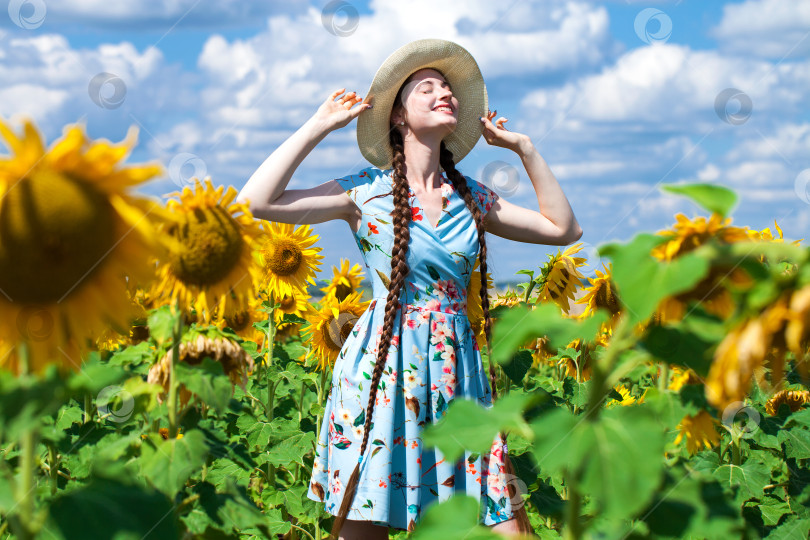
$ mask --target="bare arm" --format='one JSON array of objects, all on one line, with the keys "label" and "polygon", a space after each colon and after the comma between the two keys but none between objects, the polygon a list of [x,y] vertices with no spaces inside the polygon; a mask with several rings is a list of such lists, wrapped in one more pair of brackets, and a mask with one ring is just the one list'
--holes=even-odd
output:
[{"label": "bare arm", "polygon": [[310,189],[289,190],[287,186],[294,172],[309,153],[330,132],[346,125],[363,111],[369,109],[369,104],[363,104],[353,109],[351,108],[362,100],[353,91],[335,101],[345,88],[332,93],[313,116],[270,155],[252,175],[237,197],[237,202],[247,202],[251,211],[256,217],[286,223],[318,223],[334,219],[348,220],[357,211],[354,203],[333,179]]},{"label": "bare arm", "polygon": [[496,121],[497,127],[490,122],[495,113],[490,113],[490,118],[486,118],[484,136],[488,143],[511,149],[519,155],[533,186],[537,199],[540,212],[527,209],[511,203],[502,198],[494,203],[488,214],[487,230],[496,235],[512,240],[530,243],[556,245],[567,245],[579,239],[583,232],[561,187],[545,161],[536,149],[528,136],[508,131],[501,124],[507,120],[502,117]]}]

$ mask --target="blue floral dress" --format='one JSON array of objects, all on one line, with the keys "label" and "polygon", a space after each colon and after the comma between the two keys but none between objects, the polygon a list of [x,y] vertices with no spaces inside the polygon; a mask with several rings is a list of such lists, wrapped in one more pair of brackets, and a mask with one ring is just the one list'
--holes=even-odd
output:
[{"label": "blue floral dress", "polygon": [[[408,262],[410,271],[405,280],[402,307],[396,314],[394,333],[377,393],[368,446],[361,465],[358,485],[348,518],[411,531],[429,505],[463,491],[479,500],[480,522],[491,526],[512,517],[504,469],[505,441],[496,436],[489,453],[480,455],[467,452],[457,463],[448,462],[437,448],[425,448],[420,435],[426,423],[437,423],[454,399],[476,399],[483,407],[492,407],[490,384],[466,312],[466,291],[479,249],[476,228],[471,214],[447,177],[442,175],[443,212],[437,224],[429,223],[414,192],[410,191],[412,218]],[[372,282],[373,300],[355,324],[336,359],[307,497],[325,503],[326,512],[337,515],[347,481],[358,461],[372,376],[382,330],[393,241],[392,210],[392,171],[371,167],[337,180],[362,211],[363,223],[355,237]],[[498,195],[483,185],[465,176],[482,213],[488,212]]]}]

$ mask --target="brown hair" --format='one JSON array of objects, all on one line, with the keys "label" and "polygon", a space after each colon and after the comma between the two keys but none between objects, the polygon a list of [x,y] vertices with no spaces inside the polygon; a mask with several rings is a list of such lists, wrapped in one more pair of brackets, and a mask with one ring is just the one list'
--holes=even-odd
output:
[{"label": "brown hair", "polygon": [[[404,147],[402,135],[398,129],[392,128],[389,132],[389,140],[393,153],[393,188],[394,207],[392,214],[394,233],[389,290],[386,301],[382,331],[370,388],[369,399],[366,409],[362,443],[359,454],[362,461],[367,446],[378,386],[390,346],[396,314],[400,307],[400,293],[409,270],[407,259],[410,236],[409,228],[412,215],[409,200],[409,186],[407,182]],[[440,147],[440,163],[457,192],[463,199],[474,220],[478,234],[481,283],[481,301],[484,317],[484,329],[489,352],[491,325],[486,277],[487,268],[486,263],[487,250],[485,238],[485,226],[486,216],[483,216],[463,175],[456,169],[452,153],[442,140]],[[341,505],[333,525],[330,538],[336,539],[345,522],[358,484],[360,463],[358,462],[346,485]],[[528,534],[533,532],[520,497],[513,485],[509,482],[510,500],[520,499],[521,507],[514,512],[521,532]],[[495,367],[490,359],[489,365],[492,399],[497,399]],[[402,91],[410,77],[399,88],[393,109],[402,108]],[[504,452],[506,474],[515,478],[513,466]]]}]

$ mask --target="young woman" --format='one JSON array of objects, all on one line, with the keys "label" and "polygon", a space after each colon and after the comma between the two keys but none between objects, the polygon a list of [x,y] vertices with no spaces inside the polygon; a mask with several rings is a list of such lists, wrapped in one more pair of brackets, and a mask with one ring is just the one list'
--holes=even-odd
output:
[{"label": "young woman", "polygon": [[[491,384],[484,372],[481,356],[466,314],[466,292],[477,257],[482,277],[481,297],[487,341],[491,325],[486,284],[486,232],[516,241],[564,246],[577,240],[583,233],[554,175],[526,135],[505,130],[503,116],[492,123],[495,113],[488,112],[486,89],[477,63],[465,49],[450,41],[427,39],[409,43],[392,54],[379,69],[364,100],[343,88],[331,94],[315,114],[259,166],[239,195],[257,217],[284,223],[317,223],[340,218],[349,224],[372,279],[373,300],[342,346],[336,362],[308,494],[336,517],[332,533],[343,538],[387,538],[387,527],[412,531],[426,507],[459,492],[475,496],[481,502],[481,521],[501,533],[531,532],[522,505],[514,510],[507,484],[513,485],[504,437],[499,433],[487,455],[466,454],[456,463],[447,462],[437,449],[423,447],[420,435],[426,424],[438,421],[454,398],[471,399],[488,408],[493,401],[494,368],[490,366]],[[518,153],[536,193],[540,212],[513,205],[455,167],[472,148],[483,132],[486,142]],[[373,166],[309,189],[286,189],[289,179],[306,155],[330,132],[345,126],[357,117],[360,152]]]}]

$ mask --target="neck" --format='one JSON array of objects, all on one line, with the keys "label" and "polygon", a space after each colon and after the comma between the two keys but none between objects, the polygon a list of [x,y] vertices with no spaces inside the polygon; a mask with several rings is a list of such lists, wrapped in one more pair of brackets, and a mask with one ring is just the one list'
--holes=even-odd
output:
[{"label": "neck", "polygon": [[415,190],[428,191],[441,186],[440,170],[440,145],[441,139],[420,139],[412,134],[408,134],[403,141],[408,182]]}]

